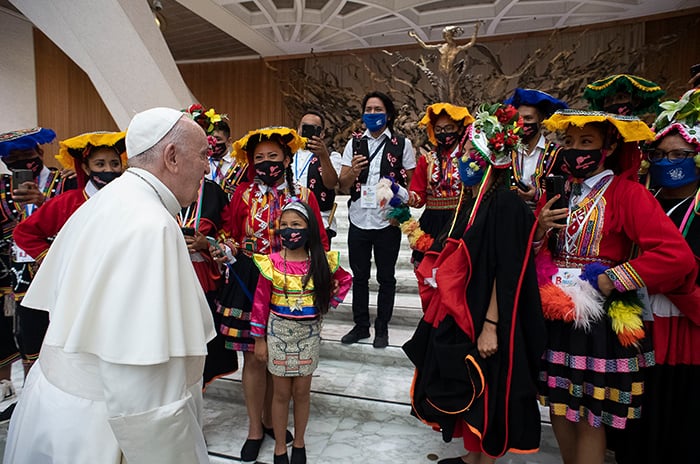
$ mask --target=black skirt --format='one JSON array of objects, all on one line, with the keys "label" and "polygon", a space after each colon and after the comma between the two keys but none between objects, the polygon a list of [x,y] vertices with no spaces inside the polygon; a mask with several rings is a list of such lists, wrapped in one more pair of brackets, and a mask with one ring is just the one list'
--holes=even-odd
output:
[{"label": "black skirt", "polygon": [[219,331],[225,338],[224,344],[227,349],[237,351],[250,352],[254,351],[254,339],[250,333],[250,326],[252,306],[252,301],[259,278],[259,270],[251,258],[240,252],[235,261],[226,272],[226,278],[221,288],[217,302],[217,311],[221,316]]}]

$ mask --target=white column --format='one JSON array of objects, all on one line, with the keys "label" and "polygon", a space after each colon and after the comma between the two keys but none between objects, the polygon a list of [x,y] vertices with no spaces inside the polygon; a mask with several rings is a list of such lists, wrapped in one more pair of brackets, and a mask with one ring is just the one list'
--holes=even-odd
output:
[{"label": "white column", "polygon": [[0,100],[0,133],[24,128],[35,127],[37,123],[37,104],[32,23],[7,10],[0,9],[0,31],[2,31],[2,45],[0,49]]},{"label": "white column", "polygon": [[9,0],[12,4],[46,35],[88,75],[118,126],[124,130],[135,113],[154,106],[165,106],[178,109],[187,107],[194,100],[183,80],[162,35],[158,29],[146,0]]}]

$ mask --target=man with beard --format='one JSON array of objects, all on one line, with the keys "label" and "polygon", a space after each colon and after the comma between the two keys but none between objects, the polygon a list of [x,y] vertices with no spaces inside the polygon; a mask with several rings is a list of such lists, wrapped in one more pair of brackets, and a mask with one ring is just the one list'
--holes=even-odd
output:
[{"label": "man with beard", "polygon": [[523,147],[514,153],[512,182],[515,186],[518,194],[533,210],[543,192],[540,180],[551,172],[555,164],[557,145],[547,141],[542,133],[541,122],[551,116],[556,110],[568,108],[567,104],[542,91],[531,89],[516,88],[512,97],[508,99],[503,103],[513,105],[518,111],[523,120],[522,139]]}]

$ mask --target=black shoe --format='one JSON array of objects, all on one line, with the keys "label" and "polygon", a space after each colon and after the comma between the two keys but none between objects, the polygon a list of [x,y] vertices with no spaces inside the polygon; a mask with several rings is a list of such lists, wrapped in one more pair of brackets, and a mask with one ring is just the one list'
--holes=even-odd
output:
[{"label": "black shoe", "polygon": [[241,457],[241,461],[244,463],[252,464],[256,462],[264,437],[259,439],[246,439],[240,453]]},{"label": "black shoe", "polygon": [[293,446],[292,445],[291,458],[290,464],[306,464],[306,454],[305,447],[298,448]]},{"label": "black shoe", "polygon": [[[274,434],[274,429],[272,428],[268,428],[263,425],[263,432],[274,440],[275,439]],[[286,430],[286,444],[290,444],[293,440],[294,438],[292,434],[289,430]]]},{"label": "black shoe", "polygon": [[388,334],[385,334],[381,335],[375,335],[375,337],[373,341],[373,347],[376,348],[385,348],[388,346],[389,342]]},{"label": "black shoe", "polygon": [[440,460],[439,460],[437,464],[465,464],[465,461],[463,461],[462,457],[455,457],[453,458],[448,458]]},{"label": "black shoe", "polygon": [[273,462],[273,464],[289,464],[289,459],[287,453],[285,452],[284,454],[280,455],[274,455]]},{"label": "black shoe", "polygon": [[0,413],[0,424],[2,424],[9,421],[15,409],[17,403],[15,402],[9,406],[4,410]]},{"label": "black shoe", "polygon": [[369,329],[360,327],[356,325],[353,329],[341,338],[341,343],[346,344],[352,344],[357,342],[362,339],[365,339],[370,337]]}]

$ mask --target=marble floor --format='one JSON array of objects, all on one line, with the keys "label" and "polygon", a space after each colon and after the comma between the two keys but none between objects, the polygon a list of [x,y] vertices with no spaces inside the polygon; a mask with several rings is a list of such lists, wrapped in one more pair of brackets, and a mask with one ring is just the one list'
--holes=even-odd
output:
[{"label": "marble floor", "polygon": [[[344,304],[325,321],[322,333],[321,360],[312,380],[310,420],[305,434],[308,462],[320,464],[347,464],[434,463],[441,458],[459,456],[463,451],[460,438],[444,444],[440,435],[410,415],[409,392],[413,369],[400,347],[412,334],[420,315],[416,308],[417,295],[398,295],[395,319],[389,329],[390,346],[385,349],[374,349],[371,345],[371,338],[350,346],[341,344],[338,340],[353,326],[348,305]],[[239,373],[214,381],[204,393],[204,431],[212,464],[239,462],[239,453],[247,432],[247,419]],[[542,411],[542,438],[539,452],[532,454],[507,454],[496,462],[505,464],[552,464],[561,462],[546,411]],[[273,455],[273,440],[265,439],[257,462],[271,464]],[[0,456],[3,450],[8,426],[3,423],[0,427]],[[15,366],[13,380],[18,387],[23,382],[19,362]],[[290,430],[294,423],[290,414]]]}]

